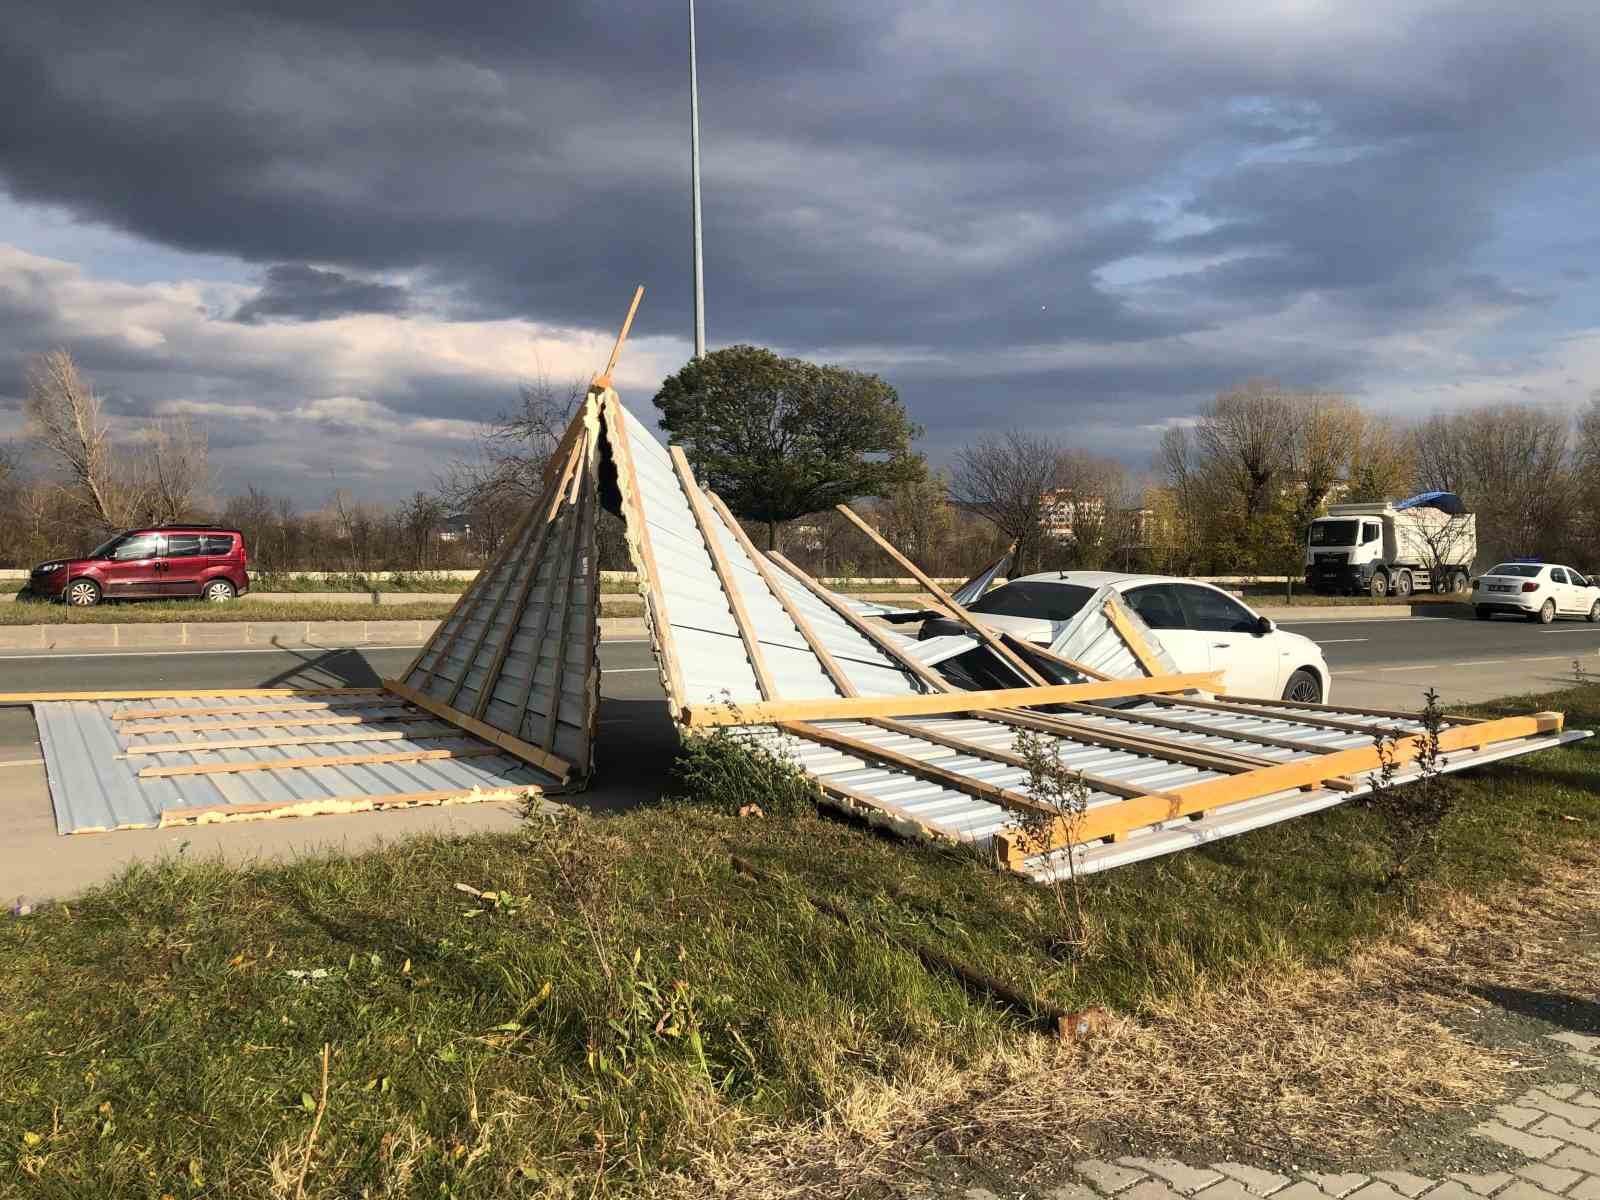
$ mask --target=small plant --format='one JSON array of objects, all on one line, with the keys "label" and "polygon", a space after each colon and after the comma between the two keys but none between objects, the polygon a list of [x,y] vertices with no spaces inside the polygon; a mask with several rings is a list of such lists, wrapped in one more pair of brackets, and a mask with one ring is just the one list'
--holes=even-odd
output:
[{"label": "small plant", "polygon": [[1391,885],[1416,876],[1414,866],[1421,859],[1437,852],[1441,829],[1453,799],[1453,791],[1441,775],[1446,764],[1441,743],[1446,722],[1437,691],[1430,687],[1424,694],[1425,703],[1418,720],[1424,729],[1412,739],[1413,759],[1417,769],[1416,779],[1403,787],[1393,787],[1398,765],[1399,734],[1389,730],[1375,737],[1381,767],[1369,777],[1373,788],[1369,803],[1384,816],[1387,828],[1385,836],[1394,857],[1388,881]]},{"label": "small plant", "polygon": [[1061,761],[1059,740],[1019,728],[1013,742],[1014,752],[1028,771],[1027,792],[1042,808],[1013,815],[1026,841],[1041,846],[1050,846],[1053,834],[1066,843],[1067,873],[1064,881],[1059,871],[1051,878],[1051,889],[1063,927],[1062,944],[1074,954],[1082,954],[1090,944],[1090,924],[1084,906],[1076,849],[1088,805],[1089,789],[1080,772],[1071,770]]},{"label": "small plant", "polygon": [[1580,658],[1574,658],[1572,665],[1573,674],[1575,683],[1580,686],[1587,686],[1591,681],[1591,675]]},{"label": "small plant", "polygon": [[733,816],[754,803],[768,817],[794,817],[814,812],[818,796],[817,785],[783,751],[763,745],[751,735],[732,727],[716,727],[711,734],[686,736],[673,763],[666,793],[668,797]]}]

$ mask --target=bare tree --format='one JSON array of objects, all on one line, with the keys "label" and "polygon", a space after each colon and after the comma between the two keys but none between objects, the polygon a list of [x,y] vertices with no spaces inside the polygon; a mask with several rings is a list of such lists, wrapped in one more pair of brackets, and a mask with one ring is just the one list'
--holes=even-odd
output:
[{"label": "bare tree", "polygon": [[954,503],[986,518],[1017,544],[1014,572],[1021,576],[1038,560],[1043,538],[1041,523],[1047,494],[1058,482],[1062,449],[1051,439],[1013,429],[1001,435],[986,437],[958,452],[950,490]]},{"label": "bare tree", "polygon": [[1412,432],[1403,429],[1390,418],[1362,413],[1350,455],[1346,500],[1350,502],[1376,502],[1403,497],[1411,492],[1418,473],[1416,443]]},{"label": "bare tree", "polygon": [[421,571],[428,569],[430,555],[434,548],[442,523],[447,515],[443,501],[437,496],[418,490],[407,504],[402,507],[397,516],[407,549],[408,565],[413,569]]},{"label": "bare tree", "polygon": [[142,486],[139,490],[143,498],[143,519],[155,523],[165,523],[194,518],[205,502],[211,481],[207,436],[184,416],[154,421],[143,433]]},{"label": "bare tree", "polygon": [[28,366],[26,408],[32,434],[57,458],[67,474],[70,488],[94,521],[107,530],[133,523],[138,506],[137,498],[124,473],[118,471],[100,399],[66,350],[58,349],[36,357]]},{"label": "bare tree", "polygon": [[1294,426],[1287,392],[1273,380],[1249,381],[1222,394],[1203,412],[1195,427],[1195,439],[1203,455],[1228,479],[1242,506],[1242,519],[1248,527],[1264,516],[1275,500],[1274,487],[1292,466]]}]

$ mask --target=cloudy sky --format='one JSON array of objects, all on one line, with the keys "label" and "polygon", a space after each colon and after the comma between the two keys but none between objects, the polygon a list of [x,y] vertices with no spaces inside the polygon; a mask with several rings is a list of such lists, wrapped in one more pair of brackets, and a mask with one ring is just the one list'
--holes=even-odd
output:
[{"label": "cloudy sky", "polygon": [[[1600,29],[1591,0],[1240,0],[1096,3],[807,0],[804,4],[699,0],[708,331],[711,346],[746,341],[879,371],[900,389],[938,462],[993,423],[1028,425],[1143,467],[1160,432],[1231,382],[1258,375],[1346,390],[1397,414],[1515,398],[1576,405],[1600,384]],[[146,0],[137,6],[56,1],[15,7],[0,30],[0,439],[21,437],[22,370],[29,355],[61,344],[75,351],[126,428],[152,415],[188,413],[207,427],[224,490],[256,483],[318,505],[336,483],[377,500],[424,487],[530,376],[566,380],[598,370],[635,282],[648,290],[617,384],[637,412],[690,351],[686,38],[684,5],[575,0],[511,3]]]}]

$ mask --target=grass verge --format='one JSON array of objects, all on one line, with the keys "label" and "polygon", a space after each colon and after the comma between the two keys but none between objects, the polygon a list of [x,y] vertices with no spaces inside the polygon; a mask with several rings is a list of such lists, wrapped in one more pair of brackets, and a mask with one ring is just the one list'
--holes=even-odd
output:
[{"label": "grass verge", "polygon": [[[1562,878],[1592,879],[1600,833],[1599,753],[1589,741],[1463,776],[1429,854],[1401,862],[1403,806],[1356,804],[1085,881],[1095,935],[1086,949],[1063,946],[1061,912],[1048,891],[996,873],[964,854],[898,842],[816,814],[739,818],[722,748],[713,748],[686,777],[706,781],[707,801],[533,824],[516,835],[413,839],[372,853],[239,871],[183,860],[130,872],[74,902],[0,924],[0,1189],[16,1196],[291,1196],[303,1171],[308,1195],[617,1195],[721,1185],[737,1195],[863,1193],[933,1149],[949,1154],[1030,1139],[1055,1149],[1144,1131],[1241,1145],[1240,1154],[1293,1146],[1303,1162],[1379,1144],[1400,1113],[1490,1094],[1510,1065],[1452,1040],[1423,1003],[1396,983],[1423,960],[1492,976],[1513,905],[1483,903]],[[1121,1015],[1101,1044],[1066,1049],[919,960],[908,944],[925,943],[1068,1010],[1104,1003]],[[1501,705],[1565,709],[1574,727],[1600,723],[1600,686]],[[1494,931],[1479,962],[1453,925]],[[780,882],[757,882],[731,869],[735,853]],[[321,1105],[322,1048],[331,1047],[326,1106]]]}]

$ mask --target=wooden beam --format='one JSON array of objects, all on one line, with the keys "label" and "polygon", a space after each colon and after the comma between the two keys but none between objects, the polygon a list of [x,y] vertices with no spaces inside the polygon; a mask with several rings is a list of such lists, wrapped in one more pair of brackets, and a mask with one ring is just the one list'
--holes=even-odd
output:
[{"label": "wooden beam", "polygon": [[188,752],[305,745],[458,738],[463,736],[461,731],[452,728],[446,733],[420,733],[404,730],[377,731],[228,740],[220,741],[197,741],[130,747],[123,752],[126,757],[176,752]]},{"label": "wooden beam", "polygon": [[[540,507],[545,509],[544,518],[527,553],[528,569],[519,586],[513,611],[498,644],[492,661],[479,685],[477,696],[471,715],[480,721],[491,700],[512,643],[517,635],[532,591],[536,585],[540,562],[551,528],[556,521],[575,471],[588,452],[587,438],[570,448],[557,484],[542,500]],[[547,595],[543,617],[546,627],[560,566],[553,566],[551,573],[551,595]],[[486,621],[477,645],[467,661],[468,670],[487,637],[492,621]],[[446,703],[452,706],[469,671],[464,670]],[[544,633],[542,628],[533,641],[533,668],[537,668],[537,654]],[[502,593],[499,604],[503,604],[516,575],[514,569]],[[520,732],[520,719],[510,732]]]},{"label": "wooden beam", "polygon": [[1012,634],[1003,632],[1000,635],[1007,644],[1020,653],[1034,655],[1049,663],[1081,674],[1090,679],[1099,680],[1110,678],[1106,673],[1077,661],[1057,654],[1048,648],[1019,638]]},{"label": "wooden beam", "polygon": [[852,756],[881,763],[889,767],[1014,811],[1053,816],[1058,810],[1034,799],[1025,793],[990,783],[892,750],[888,750],[839,732],[800,722],[783,722],[777,727],[795,736],[839,750]]},{"label": "wooden beam", "polygon": [[625,412],[614,392],[608,392],[604,399],[604,412],[621,500],[622,515],[634,564],[644,586],[641,591],[650,619],[648,623],[662,664],[669,701],[672,706],[681,707],[689,702],[648,525],[643,511],[639,485],[630,443]]},{"label": "wooden beam", "polygon": [[[1236,702],[1267,707],[1281,707],[1311,712],[1332,713],[1352,713],[1360,715],[1419,721],[1422,715],[1417,712],[1298,701],[1229,695]],[[1441,720],[1451,724],[1479,724],[1483,718],[1452,714],[1441,714]]]},{"label": "wooden beam", "polygon": [[320,717],[310,716],[235,720],[195,723],[174,723],[166,722],[144,725],[137,724],[120,726],[116,731],[121,736],[132,736],[157,733],[185,733],[289,727],[350,725],[354,726],[420,722],[438,720],[432,713],[411,713],[374,715],[370,718],[358,715],[343,715]]},{"label": "wooden beam", "polygon": [[572,770],[572,765],[558,756],[441,703],[396,680],[385,680],[386,686],[419,707],[476,736],[556,776],[563,783],[567,782]]},{"label": "wooden beam", "polygon": [[307,769],[476,757],[503,754],[498,747],[475,745],[458,748],[399,752],[384,754],[348,755],[266,761],[234,762],[146,767],[139,771],[139,778],[157,778],[297,769]]},{"label": "wooden beam", "polygon": [[1011,726],[1153,756],[1169,761],[1227,773],[1240,773],[1267,765],[1272,765],[1272,761],[1234,753],[1187,746],[1173,741],[1142,738],[1133,733],[1121,733],[1051,715],[1007,711],[980,713],[981,719]]},{"label": "wooden beam", "polygon": [[[1189,721],[1145,713],[1135,713],[1088,704],[1070,703],[1061,706],[1084,714],[1111,718],[1120,722],[1135,722],[1173,731],[1200,734],[1234,741],[1318,754],[1334,753],[1339,748],[1303,742],[1288,738],[1257,734],[1246,734],[1220,729]],[[1257,759],[1256,765],[1270,765],[1273,760]]]},{"label": "wooden beam", "polygon": [[127,691],[69,691],[0,693],[0,704],[21,704],[51,702],[93,702],[191,698],[271,697],[373,695],[383,692],[381,688],[234,688],[227,689],[194,690],[182,689]]},{"label": "wooden beam", "polygon": [[789,597],[787,592],[779,583],[762,555],[756,548],[736,518],[715,493],[706,493],[707,498],[724,525],[746,554],[768,589],[786,613],[841,695],[854,697],[858,692],[816,633],[809,621]]},{"label": "wooden beam", "polygon": [[125,710],[111,715],[109,719],[113,722],[145,720],[174,717],[190,717],[261,712],[343,711],[350,708],[388,708],[404,706],[407,702],[398,698],[381,695],[368,699],[320,702],[305,702],[291,701],[230,706],[209,706],[201,708],[137,709]]},{"label": "wooden beam", "polygon": [[1103,613],[1149,676],[1161,675],[1163,669],[1158,657],[1140,631],[1126,617],[1121,608],[1120,600],[1108,597],[1101,607]]},{"label": "wooden beam", "polygon": [[1026,661],[1014,652],[996,633],[980,623],[965,607],[960,604],[846,505],[840,504],[835,507],[871,540],[904,568],[992,650],[1015,669],[1027,681],[1041,685],[1050,683]]},{"label": "wooden beam", "polygon": [[443,804],[466,801],[489,801],[527,793],[540,794],[543,790],[531,784],[501,789],[446,790],[372,795],[360,794],[319,799],[227,804],[190,808],[175,807],[162,810],[159,821],[160,828],[194,825],[212,820],[245,819],[283,814],[355,812]]},{"label": "wooden beam", "polygon": [[839,598],[822,586],[781,554],[774,551],[770,557],[809,592],[872,644],[891,661],[937,692],[950,692],[954,690],[952,685],[939,674],[905,651],[852,610]]},{"label": "wooden beam", "polygon": [[833,719],[857,719],[1040,706],[1064,700],[1091,700],[1211,688],[1217,683],[1218,672],[1166,676],[1153,679],[1114,680],[980,691],[958,691],[935,694],[827,698],[690,706],[684,710],[683,723],[692,728],[720,725],[746,725]]},{"label": "wooden beam", "polygon": [[679,445],[669,446],[669,454],[681,488],[687,500],[693,519],[711,558],[714,570],[729,604],[729,608],[751,666],[760,694],[766,699],[775,699],[777,695],[765,658],[729,563],[715,534],[711,519],[685,454]]},{"label": "wooden beam", "polygon": [[625,318],[603,372],[595,377],[591,385],[591,390],[603,391],[611,387],[611,376],[619,360],[621,351],[631,328],[636,313],[645,291],[643,285],[637,286]]},{"label": "wooden beam", "polygon": [[[877,727],[939,745],[964,754],[1022,769],[1027,769],[1027,763],[1022,757],[1010,751],[992,748],[954,735],[929,729],[922,724],[887,718],[875,718],[867,722]],[[1063,763],[1062,770],[1081,779],[1088,788],[1126,798],[1150,794],[1147,790],[1091,771],[1082,770]],[[1128,752],[1145,754],[1138,750],[1124,750]]]},{"label": "wooden beam", "polygon": [[[1186,698],[1181,706],[1232,715],[1317,727],[1370,737],[1393,734],[1403,734],[1407,732],[1390,725],[1375,725],[1339,720],[1314,714],[1295,712],[1284,712],[1221,701],[1191,700]],[[1165,706],[1174,706],[1175,702],[1159,697],[1152,697],[1152,702]],[[1414,716],[1405,719],[1413,721],[1419,719]]]},{"label": "wooden beam", "polygon": [[[1325,784],[1328,780],[1378,770],[1382,765],[1376,746],[1360,746],[1332,754],[1294,761],[1176,789],[1164,796],[1140,797],[1090,810],[1071,831],[1063,822],[1054,823],[1042,841],[1033,841],[1019,831],[997,834],[996,845],[1002,860],[1015,870],[1026,858],[1063,847],[1069,834],[1082,843],[1123,833],[1187,815],[1298,788]],[[1553,711],[1451,727],[1439,733],[1439,752],[1474,749],[1491,743],[1562,731],[1565,715]],[[1420,735],[1401,738],[1392,747],[1392,761],[1402,766],[1415,760],[1424,745]]]}]

